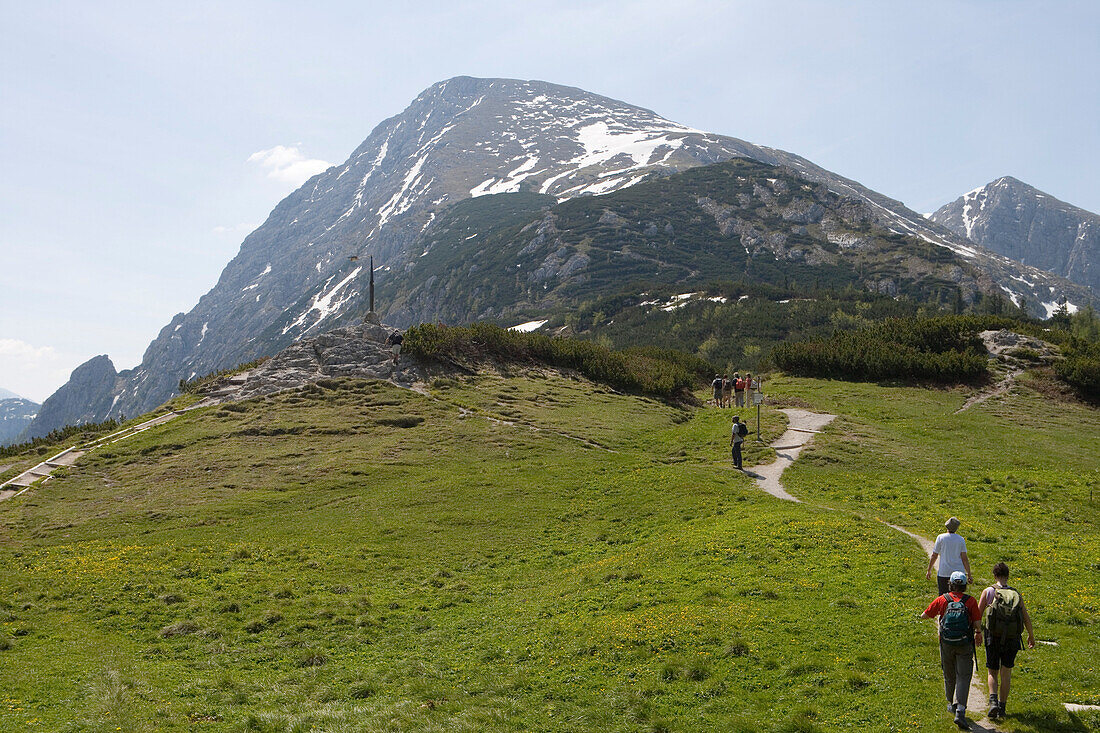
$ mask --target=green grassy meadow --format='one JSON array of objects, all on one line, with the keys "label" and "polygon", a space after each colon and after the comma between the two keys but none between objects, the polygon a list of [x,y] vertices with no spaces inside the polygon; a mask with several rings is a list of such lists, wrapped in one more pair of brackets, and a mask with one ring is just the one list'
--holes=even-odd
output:
[{"label": "green grassy meadow", "polygon": [[[845,512],[773,500],[728,466],[729,411],[678,407],[543,370],[515,368],[511,373],[435,380],[426,395],[379,382],[340,380],[247,402],[197,410],[156,429],[92,453],[60,477],[0,506],[0,731],[718,731],[947,730],[931,625],[915,618],[934,594],[917,544],[876,521],[879,516],[934,537],[947,512],[960,515],[978,577],[1000,558],[1012,564],[1042,637],[1061,644],[1022,653],[1007,730],[1100,730],[1099,720],[1065,714],[1061,701],[1100,703],[1096,636],[1100,565],[1097,501],[1097,410],[1045,401],[1027,388],[952,418],[964,394],[785,378],[768,383],[770,392],[842,415],[784,478],[791,493]],[[785,415],[764,409],[765,444],[785,430]],[[745,465],[772,460],[773,451],[750,440]]]}]

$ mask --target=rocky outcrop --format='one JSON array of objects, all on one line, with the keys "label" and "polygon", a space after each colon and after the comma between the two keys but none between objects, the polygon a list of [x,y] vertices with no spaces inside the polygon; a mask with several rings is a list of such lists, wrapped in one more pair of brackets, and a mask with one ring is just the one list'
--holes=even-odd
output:
[{"label": "rocky outcrop", "polygon": [[931,219],[993,251],[1018,261],[1059,275],[1100,292],[1100,216],[1061,201],[1012,177],[1003,177],[967,194],[944,206],[931,215]]},{"label": "rocky outcrop", "polygon": [[385,342],[394,329],[381,324],[365,323],[360,325],[340,328],[298,342],[250,370],[218,379],[202,388],[199,394],[217,401],[239,401],[299,387],[325,379],[342,378],[381,379],[406,387],[425,380],[428,375],[427,368],[406,356],[400,358],[396,367],[392,360],[392,348]]},{"label": "rocky outcrop", "polygon": [[18,439],[25,440],[46,435],[52,431],[67,425],[101,421],[110,412],[115,399],[118,375],[111,360],[104,354],[89,360],[73,371],[68,382],[43,403],[33,422]]}]

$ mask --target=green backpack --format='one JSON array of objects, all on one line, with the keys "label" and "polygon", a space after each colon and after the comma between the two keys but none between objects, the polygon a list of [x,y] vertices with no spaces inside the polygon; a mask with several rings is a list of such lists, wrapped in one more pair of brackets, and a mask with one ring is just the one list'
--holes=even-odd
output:
[{"label": "green backpack", "polygon": [[996,587],[994,598],[989,608],[988,631],[991,636],[1001,639],[1010,639],[1020,636],[1022,632],[1022,599],[1020,594],[1016,589],[1009,587]]}]

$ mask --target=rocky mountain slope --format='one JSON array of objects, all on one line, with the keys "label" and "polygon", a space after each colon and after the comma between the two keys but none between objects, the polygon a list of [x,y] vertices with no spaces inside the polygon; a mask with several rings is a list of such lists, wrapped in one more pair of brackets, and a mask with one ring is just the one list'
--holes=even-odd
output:
[{"label": "rocky mountain slope", "polygon": [[1064,202],[1012,177],[1002,177],[945,205],[929,216],[931,220],[993,251],[1028,265],[1052,272],[1100,293],[1100,216]]},{"label": "rocky mountain slope", "polygon": [[739,157],[785,167],[835,193],[863,201],[877,224],[897,234],[911,235],[969,258],[996,283],[1035,303],[1065,285],[1038,270],[1023,272],[1015,262],[986,252],[891,199],[789,153],[694,129],[663,119],[651,111],[576,89],[537,81],[459,77],[434,85],[420,94],[404,112],[381,123],[344,163],[316,176],[277,205],[263,225],[248,236],[215,285],[189,313],[176,315],[149,346],[139,367],[95,382],[102,391],[85,391],[66,385],[68,407],[31,426],[32,435],[42,434],[52,421],[73,422],[85,414],[96,418],[144,412],[173,394],[178,382],[279,351],[303,335],[326,330],[351,313],[363,312],[367,278],[364,255],[374,254],[381,279],[408,269],[423,253],[415,243],[449,207],[458,201],[495,193],[532,192],[562,200],[617,191],[653,177]]},{"label": "rocky mountain slope", "polygon": [[[41,406],[35,402],[15,396],[9,397],[0,397],[0,446],[15,442],[18,437],[31,423]],[[13,394],[9,392],[5,394]]]},{"label": "rocky mountain slope", "polygon": [[44,436],[54,430],[69,425],[101,421],[109,417],[119,417],[125,414],[138,414],[148,410],[137,410],[127,413],[115,408],[121,398],[119,392],[127,387],[126,372],[119,376],[107,355],[99,355],[86,362],[73,371],[68,382],[48,398],[41,406],[33,421],[19,438],[23,440]]},{"label": "rocky mountain slope", "polygon": [[741,158],[646,182],[604,196],[575,198],[558,204],[553,197],[530,194],[504,194],[501,203],[484,198],[466,201],[445,212],[417,243],[424,253],[383,285],[380,292],[396,322],[441,321],[451,323],[479,319],[524,320],[525,316],[541,318],[556,308],[573,309],[584,301],[622,293],[627,296],[670,287],[698,290],[717,280],[840,290],[850,288],[948,305],[958,298],[971,304],[984,289],[994,289],[987,274],[963,256],[920,239],[897,234],[877,222],[873,207],[860,198],[835,194],[824,184],[810,182],[794,171]]}]

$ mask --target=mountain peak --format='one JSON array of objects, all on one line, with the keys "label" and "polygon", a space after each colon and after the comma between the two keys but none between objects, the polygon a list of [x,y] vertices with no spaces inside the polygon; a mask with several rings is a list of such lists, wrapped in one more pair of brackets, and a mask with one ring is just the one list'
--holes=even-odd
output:
[{"label": "mountain peak", "polygon": [[1028,265],[1052,272],[1073,281],[1096,289],[1100,288],[1100,216],[1064,202],[1012,176],[1003,176],[945,205],[931,215],[930,219],[993,251]]},{"label": "mountain peak", "polygon": [[[105,369],[78,390],[82,397],[46,403],[34,428],[54,419],[72,422],[89,413],[97,419],[120,413],[139,414],[161,403],[184,381],[280,351],[297,340],[352,321],[365,312],[370,277],[365,258],[372,255],[380,283],[410,269],[435,245],[423,235],[459,201],[500,193],[537,193],[560,201],[615,192],[649,180],[740,157],[791,170],[811,188],[821,187],[869,206],[870,218],[895,235],[916,237],[984,265],[1002,285],[1020,293],[1022,286],[1006,272],[1017,273],[1014,263],[999,261],[896,201],[790,153],[687,127],[646,109],[572,87],[534,80],[457,76],[429,86],[400,113],[381,122],[345,162],[316,175],[277,205],[263,225],[247,236],[215,286],[190,312],[174,317],[149,346],[139,367],[116,375]],[[1029,287],[1046,289],[1042,274],[1028,274]],[[385,317],[392,302],[378,310]]]}]

